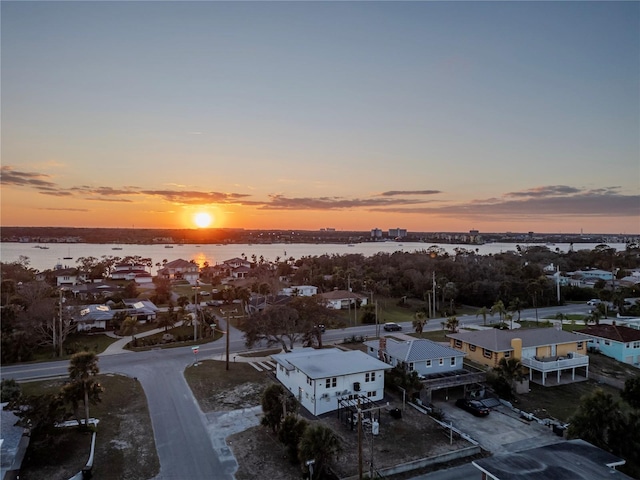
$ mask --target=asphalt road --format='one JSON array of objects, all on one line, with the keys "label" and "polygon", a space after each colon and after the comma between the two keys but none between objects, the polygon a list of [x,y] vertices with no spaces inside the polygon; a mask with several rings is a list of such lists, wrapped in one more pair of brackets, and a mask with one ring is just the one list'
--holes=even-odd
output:
[{"label": "asphalt road", "polygon": [[[195,361],[191,347],[159,349],[142,352],[125,352],[121,354],[100,356],[99,366],[102,373],[118,373],[138,378],[146,393],[161,469],[158,479],[171,480],[215,478],[220,479],[232,479],[235,466],[220,460],[216,454],[206,428],[206,420],[190,390],[183,376],[184,369]],[[68,361],[51,362],[3,366],[0,375],[2,379],[11,378],[21,381],[53,377],[67,377]],[[377,326],[371,325],[335,330],[327,330],[323,336],[324,342],[334,342],[353,335],[375,337]],[[586,313],[590,308],[585,304],[538,309],[537,318],[554,315],[558,312],[569,313]],[[199,346],[198,361],[226,352],[225,340]],[[232,328],[229,343],[230,354],[246,351],[242,332]],[[483,324],[483,319],[471,315],[457,316],[461,326]],[[442,329],[440,318],[427,323],[425,331]],[[521,319],[536,319],[536,313],[533,309],[521,312]],[[412,332],[411,321],[401,324],[405,332]]]}]

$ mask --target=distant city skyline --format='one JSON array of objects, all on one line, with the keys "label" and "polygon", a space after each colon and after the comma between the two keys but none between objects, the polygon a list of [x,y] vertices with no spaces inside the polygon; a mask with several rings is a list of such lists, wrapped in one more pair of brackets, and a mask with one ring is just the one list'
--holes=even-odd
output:
[{"label": "distant city skyline", "polygon": [[0,2],[2,39],[2,112],[1,226],[42,226],[152,228],[336,229],[358,231],[399,228],[417,232],[514,232],[640,234],[640,2],[34,2]]}]

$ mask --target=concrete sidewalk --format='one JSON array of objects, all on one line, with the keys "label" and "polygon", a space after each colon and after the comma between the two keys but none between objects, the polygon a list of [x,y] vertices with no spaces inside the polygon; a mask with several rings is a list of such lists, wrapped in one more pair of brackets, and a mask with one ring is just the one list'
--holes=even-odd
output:
[{"label": "concrete sidewalk", "polygon": [[[133,352],[124,348],[126,345],[132,341],[131,336],[121,337],[117,336],[114,332],[110,331],[105,333],[106,335],[113,338],[117,338],[118,340],[107,347],[100,355],[112,355],[126,353],[133,353]],[[140,333],[135,335],[136,338],[141,338],[153,335],[157,333],[165,332],[163,327],[155,329]],[[180,326],[181,322],[175,325]]]}]

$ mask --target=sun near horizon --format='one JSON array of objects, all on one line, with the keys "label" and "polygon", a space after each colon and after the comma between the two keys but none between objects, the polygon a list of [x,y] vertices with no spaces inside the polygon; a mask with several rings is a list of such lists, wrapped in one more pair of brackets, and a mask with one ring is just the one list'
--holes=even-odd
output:
[{"label": "sun near horizon", "polygon": [[197,212],[193,217],[193,221],[198,228],[207,228],[213,223],[213,219],[212,215],[206,212]]}]

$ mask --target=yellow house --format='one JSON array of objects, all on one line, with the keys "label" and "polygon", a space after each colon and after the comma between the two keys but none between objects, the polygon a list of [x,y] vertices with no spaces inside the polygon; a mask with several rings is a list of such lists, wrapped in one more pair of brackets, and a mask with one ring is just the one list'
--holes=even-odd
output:
[{"label": "yellow house", "polygon": [[490,329],[457,333],[447,335],[451,347],[467,354],[467,359],[492,368],[497,367],[502,358],[515,358],[520,360],[523,366],[527,368],[529,373],[529,380],[547,386],[584,380],[588,379],[588,370],[589,358],[587,354],[587,342],[574,334],[553,328],[503,330],[491,328]]}]

